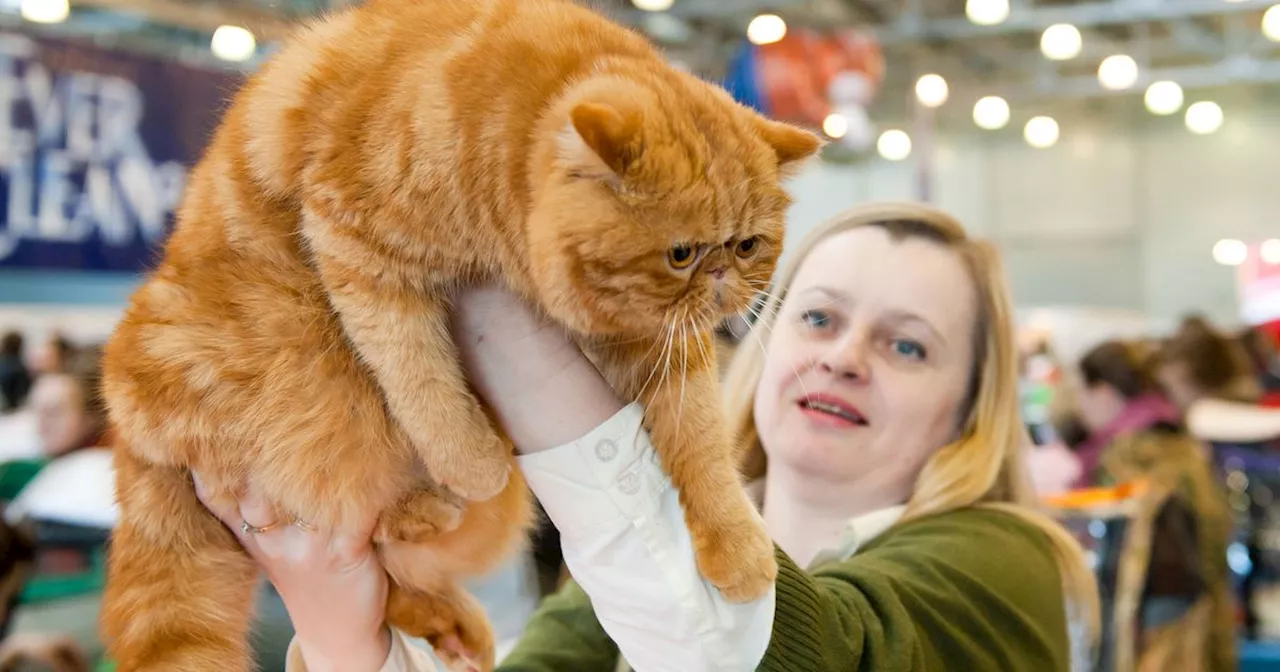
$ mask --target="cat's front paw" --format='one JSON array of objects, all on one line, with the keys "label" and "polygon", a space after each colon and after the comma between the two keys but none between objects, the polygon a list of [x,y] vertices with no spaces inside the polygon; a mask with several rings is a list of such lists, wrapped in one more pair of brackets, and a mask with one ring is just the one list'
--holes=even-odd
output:
[{"label": "cat's front paw", "polygon": [[412,543],[424,543],[457,528],[461,523],[465,508],[462,503],[436,492],[420,490],[413,492],[381,515],[373,537],[378,541],[406,541]]},{"label": "cat's front paw", "polygon": [[697,563],[701,574],[722,592],[726,599],[737,604],[762,598],[775,583],[778,569],[772,541],[758,517],[748,514],[738,521],[713,527],[704,525],[691,525]]},{"label": "cat's front paw", "polygon": [[470,501],[485,501],[499,494],[507,485],[513,465],[511,444],[495,434],[485,438],[482,445],[472,444],[469,449],[440,450],[427,463],[429,474],[438,483],[465,500]]}]

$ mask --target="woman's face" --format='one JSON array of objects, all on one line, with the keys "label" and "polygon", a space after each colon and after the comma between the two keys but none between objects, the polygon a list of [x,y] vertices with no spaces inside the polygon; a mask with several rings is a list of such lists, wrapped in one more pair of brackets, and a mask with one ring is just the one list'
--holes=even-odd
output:
[{"label": "woman's face", "polygon": [[1093,385],[1082,385],[1077,395],[1080,420],[1090,432],[1097,432],[1103,430],[1124,412],[1125,401],[1122,395],[1111,385],[1103,383],[1097,383]]},{"label": "woman's face", "polygon": [[813,477],[880,490],[888,497],[905,500],[926,460],[937,450],[957,438],[959,416],[973,365],[976,299],[973,283],[959,256],[932,241],[915,238],[893,241],[884,229],[867,226],[836,234],[819,243],[806,258],[793,281],[767,345],[764,367],[754,402],[755,423],[771,465],[782,464]]},{"label": "woman's face", "polygon": [[35,413],[38,433],[45,455],[55,457],[83,446],[94,430],[92,418],[84,409],[84,397],[78,381],[71,376],[60,374],[44,374],[37,378],[30,395],[30,404]]}]

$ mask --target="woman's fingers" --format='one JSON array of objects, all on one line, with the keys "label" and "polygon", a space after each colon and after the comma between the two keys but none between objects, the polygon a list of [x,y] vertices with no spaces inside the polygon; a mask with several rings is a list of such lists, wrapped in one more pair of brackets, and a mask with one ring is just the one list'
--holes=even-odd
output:
[{"label": "woman's fingers", "polygon": [[241,523],[239,519],[239,510],[234,501],[226,498],[219,499],[210,492],[206,482],[196,472],[192,472],[192,477],[195,488],[196,495],[203,505],[229,528],[234,531],[238,531]]}]

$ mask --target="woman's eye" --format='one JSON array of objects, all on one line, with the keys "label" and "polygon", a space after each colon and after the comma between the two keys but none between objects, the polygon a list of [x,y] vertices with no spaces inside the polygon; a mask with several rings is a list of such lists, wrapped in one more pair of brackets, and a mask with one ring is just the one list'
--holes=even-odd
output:
[{"label": "woman's eye", "polygon": [[918,360],[924,360],[926,356],[926,349],[920,343],[907,339],[897,339],[892,342],[893,351],[902,356]]},{"label": "woman's eye", "polygon": [[756,237],[752,237],[742,240],[737,246],[736,251],[737,257],[744,258],[750,257],[754,253],[756,246]]},{"label": "woman's eye", "polygon": [[828,314],[823,311],[817,310],[809,310],[802,313],[801,320],[807,325],[813,328],[824,328],[829,326],[831,320]]},{"label": "woman's eye", "polygon": [[671,266],[678,270],[689,267],[693,262],[695,257],[693,248],[686,246],[678,246],[669,249],[668,254],[668,260]]}]

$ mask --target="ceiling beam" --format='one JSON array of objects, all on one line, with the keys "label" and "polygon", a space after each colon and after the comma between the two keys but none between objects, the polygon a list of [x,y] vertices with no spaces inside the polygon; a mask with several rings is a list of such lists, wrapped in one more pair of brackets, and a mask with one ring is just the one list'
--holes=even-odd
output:
[{"label": "ceiling beam", "polygon": [[249,29],[260,42],[279,40],[288,35],[297,24],[281,15],[240,5],[230,5],[178,0],[75,0],[77,5],[97,8],[127,15],[141,15],[154,22],[210,33],[223,24],[237,25]]},{"label": "ceiling beam", "polygon": [[1237,3],[1220,0],[1116,0],[1112,2],[1093,2],[1071,5],[1051,6],[1013,7],[1008,20],[996,26],[978,26],[963,18],[945,19],[923,19],[906,16],[876,31],[882,43],[887,45],[928,40],[965,40],[1019,32],[1038,32],[1056,23],[1070,23],[1079,27],[1168,21],[1204,16],[1250,13],[1263,11],[1275,4],[1275,0],[1241,0]]},{"label": "ceiling beam", "polygon": [[1280,83],[1280,59],[1263,59],[1245,56],[1227,57],[1213,64],[1144,70],[1135,86],[1121,91],[1114,91],[1103,88],[1095,76],[1052,77],[1013,85],[989,86],[976,82],[957,82],[953,84],[954,99],[970,103],[985,95],[1001,95],[1011,104],[1022,104],[1049,101],[1127,96],[1140,96],[1145,87],[1154,81],[1167,80],[1176,82],[1188,91],[1238,84],[1269,84]]}]

